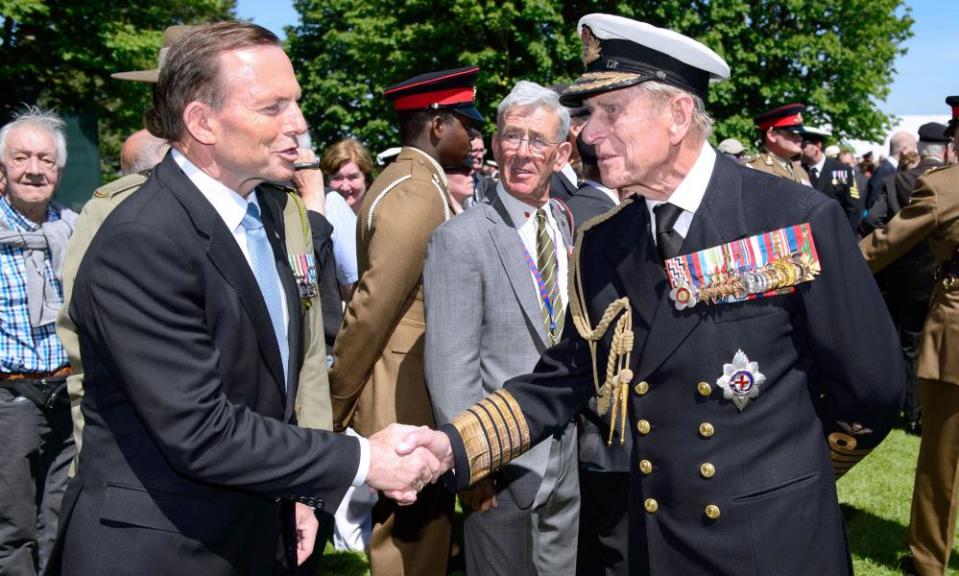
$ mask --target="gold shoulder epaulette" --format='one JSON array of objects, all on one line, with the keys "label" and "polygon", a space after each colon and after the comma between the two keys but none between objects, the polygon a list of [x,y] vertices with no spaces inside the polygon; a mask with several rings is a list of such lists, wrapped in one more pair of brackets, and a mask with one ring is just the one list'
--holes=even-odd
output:
[{"label": "gold shoulder epaulette", "polygon": [[145,183],[149,176],[150,170],[143,171],[126,175],[118,179],[108,183],[98,188],[93,194],[93,198],[103,199],[112,198],[124,192],[141,187]]}]

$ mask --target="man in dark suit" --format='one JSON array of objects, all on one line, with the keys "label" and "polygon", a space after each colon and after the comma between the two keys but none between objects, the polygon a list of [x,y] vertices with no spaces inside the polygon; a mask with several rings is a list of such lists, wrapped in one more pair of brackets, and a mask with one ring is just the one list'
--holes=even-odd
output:
[{"label": "man in dark suit", "polygon": [[[284,250],[283,195],[258,185],[290,180],[297,155],[295,136],[306,128],[296,100],[300,92],[290,63],[274,34],[250,23],[219,23],[190,30],[168,53],[157,84],[148,124],[152,134],[170,141],[173,147],[139,191],[111,212],[91,244],[77,274],[70,314],[77,327],[85,377],[83,446],[78,471],[64,498],[61,529],[49,574],[105,575],[126,573],[165,575],[273,574],[280,530],[315,532],[315,517],[300,510],[294,527],[291,501],[307,507],[334,509],[349,485],[365,482],[409,503],[414,491],[432,479],[436,459],[422,451],[412,461],[396,457],[391,445],[403,429],[398,427],[362,440],[294,426],[302,349],[302,298]],[[299,542],[307,554],[313,542]]]},{"label": "man in dark suit", "polygon": [[869,179],[865,201],[865,210],[869,212],[878,198],[883,185],[887,178],[896,173],[899,159],[903,154],[916,149],[917,141],[915,135],[908,132],[901,131],[893,134],[889,144],[889,156],[882,161]]},{"label": "man in dark suit", "polygon": [[706,141],[712,127],[703,105],[711,80],[727,79],[730,69],[716,53],[688,37],[616,16],[593,14],[579,20],[587,71],[562,97],[567,101],[585,100],[592,112],[582,136],[596,147],[604,184],[637,193],[612,215],[578,235],[570,317],[563,340],[544,354],[533,375],[519,376],[436,432],[416,430],[397,449],[429,446],[446,468],[456,469],[447,479],[454,488],[475,482],[562,425],[593,396],[612,411],[617,433],[632,432],[629,550],[631,575],[851,575],[850,557],[834,480],[867,454],[888,433],[901,404],[903,383],[895,333],[888,316],[874,314],[882,300],[837,204],[812,189],[741,166],[715,152]]},{"label": "man in dark suit", "polygon": [[858,230],[862,214],[860,196],[855,173],[853,169],[833,158],[827,158],[823,150],[825,140],[831,136],[831,132],[807,126],[802,134],[803,140],[801,145],[803,166],[809,176],[811,185],[839,203],[846,215],[853,233]]},{"label": "man in dark suit", "polygon": [[[579,452],[578,456],[581,500],[577,566],[577,576],[603,575],[608,576],[624,575],[628,573],[628,527],[627,508],[630,479],[629,456],[632,444],[630,435],[624,435],[622,444],[608,445],[610,430],[610,414],[602,415],[598,412],[595,400],[591,400],[577,417]],[[578,230],[583,229],[585,223],[616,208],[620,203],[618,192],[603,185],[594,146],[584,142],[581,133],[576,140],[585,180],[568,203]]]}]

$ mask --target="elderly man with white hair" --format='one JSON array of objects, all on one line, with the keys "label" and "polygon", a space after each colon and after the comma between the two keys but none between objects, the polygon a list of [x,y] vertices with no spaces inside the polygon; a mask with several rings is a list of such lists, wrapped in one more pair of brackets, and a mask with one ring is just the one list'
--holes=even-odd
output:
[{"label": "elderly man with white hair", "polygon": [[[551,178],[568,162],[571,145],[566,139],[571,117],[555,92],[532,82],[520,81],[499,105],[492,149],[501,172],[497,194],[437,228],[431,237],[424,272],[426,323],[425,367],[427,384],[437,422],[442,424],[487,395],[500,389],[505,380],[531,371],[542,353],[560,338],[568,299],[568,250],[572,245],[572,221],[564,203],[550,199]],[[459,493],[463,506],[467,573],[474,575],[575,575],[579,508],[575,426],[568,422],[557,434],[538,443],[525,454],[475,486]]]},{"label": "elderly man with white hair", "polygon": [[0,439],[0,519],[0,573],[13,576],[34,575],[42,571],[56,535],[60,504],[66,485],[68,467],[74,451],[68,398],[64,388],[69,369],[68,358],[55,332],[55,317],[63,301],[61,278],[62,261],[77,215],[52,200],[66,161],[66,143],[62,120],[55,114],[30,107],[0,130],[0,171],[6,184],[0,202]]},{"label": "elderly man with white hair", "polygon": [[599,410],[612,414],[609,440],[616,446],[627,432],[633,439],[629,505],[629,562],[631,575],[851,575],[851,562],[834,480],[871,451],[888,433],[901,405],[904,387],[896,339],[889,316],[874,313],[883,302],[839,205],[814,189],[735,164],[707,143],[712,124],[704,105],[711,82],[726,79],[731,71],[719,55],[689,37],[617,16],[590,14],[579,21],[586,72],[563,93],[564,105],[583,103],[592,111],[581,137],[595,148],[604,185],[632,193],[618,208],[579,229],[570,275],[570,313],[561,341],[546,351],[531,374],[516,377],[442,426],[439,433],[422,429],[407,434],[398,452],[427,446],[452,473],[444,478],[455,490],[480,481],[564,426],[589,399],[596,397]]}]

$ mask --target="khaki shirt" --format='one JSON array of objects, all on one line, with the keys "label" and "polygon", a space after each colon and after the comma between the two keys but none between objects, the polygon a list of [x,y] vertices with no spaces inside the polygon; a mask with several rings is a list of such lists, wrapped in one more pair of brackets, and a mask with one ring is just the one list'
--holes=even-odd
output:
[{"label": "khaki shirt", "polygon": [[800,164],[782,158],[766,150],[761,150],[759,154],[746,162],[745,165],[758,170],[791,180],[795,182],[810,186],[811,182],[807,172]]}]

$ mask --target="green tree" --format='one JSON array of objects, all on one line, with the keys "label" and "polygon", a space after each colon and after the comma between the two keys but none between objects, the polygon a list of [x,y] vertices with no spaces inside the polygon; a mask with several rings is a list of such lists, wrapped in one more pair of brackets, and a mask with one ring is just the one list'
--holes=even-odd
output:
[{"label": "green tree", "polygon": [[560,1],[420,0],[398,3],[375,0],[294,0],[303,24],[288,30],[288,46],[304,90],[303,106],[318,145],[326,145],[351,134],[378,150],[396,143],[393,116],[381,93],[386,86],[421,72],[465,65],[479,64],[478,100],[481,111],[492,119],[496,104],[517,80],[530,79],[546,85],[572,79],[582,70],[575,27],[580,16],[594,11],[618,14],[682,32],[705,43],[725,58],[732,68],[732,80],[712,87],[708,108],[717,121],[715,138],[737,137],[748,143],[756,139],[751,116],[778,103],[802,101],[809,105],[808,123],[832,123],[837,138],[877,139],[892,120],[879,110],[877,103],[888,95],[896,57],[906,52],[901,43],[911,35],[912,18],[902,0],[728,0]]},{"label": "green tree", "polygon": [[173,24],[188,24],[233,18],[236,0],[166,0],[162,2],[112,2],[108,0],[0,0],[0,121],[0,125],[23,104],[37,104],[60,111],[95,112],[99,114],[98,131],[104,175],[111,178],[118,169],[119,148],[125,136],[143,127],[142,117],[150,102],[150,87],[146,84],[112,79],[108,76],[115,71],[155,68],[164,29]]}]

